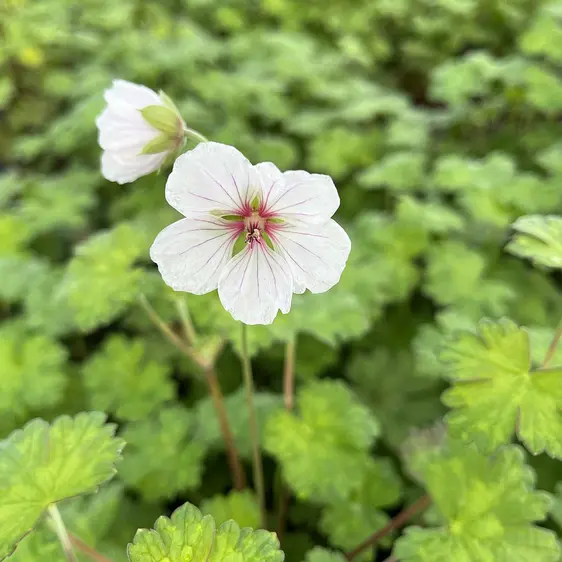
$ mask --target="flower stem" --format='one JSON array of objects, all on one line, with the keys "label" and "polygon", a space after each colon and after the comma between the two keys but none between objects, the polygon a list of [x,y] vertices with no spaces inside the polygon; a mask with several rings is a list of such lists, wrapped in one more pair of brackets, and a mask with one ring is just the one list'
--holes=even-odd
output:
[{"label": "flower stem", "polygon": [[251,364],[248,352],[247,335],[247,326],[242,322],[241,336],[242,334],[242,363],[248,409],[249,415],[253,457],[253,469],[254,483],[256,488],[260,509],[261,525],[265,530],[267,523],[266,519],[264,482],[262,461],[260,449],[260,439],[254,403],[254,391]]},{"label": "flower stem", "polygon": [[83,541],[79,538],[70,533],[69,532],[69,536],[72,544],[79,550],[83,552],[87,555],[93,560],[97,562],[112,562],[110,559],[98,552]]},{"label": "flower stem", "polygon": [[360,544],[356,548],[345,555],[348,561],[352,560],[367,548],[371,547],[392,531],[400,528],[405,525],[408,521],[410,519],[419,512],[425,510],[431,504],[431,500],[428,495],[424,495],[412,505],[402,511],[382,528],[374,533]]},{"label": "flower stem", "polygon": [[[287,411],[292,411],[294,404],[294,384],[296,349],[296,343],[295,339],[291,339],[286,343],[285,353],[283,386],[284,404]],[[285,525],[290,498],[289,491],[281,480],[280,488],[278,512],[277,533],[280,542],[284,535],[285,529]]]},{"label": "flower stem", "polygon": [[47,510],[51,521],[53,529],[55,532],[63,549],[65,557],[68,562],[79,562],[74,552],[71,539],[56,504],[51,504]]},{"label": "flower stem", "polygon": [[559,343],[562,337],[562,319],[558,325],[555,332],[546,354],[541,368],[547,368],[550,364],[553,358]]},{"label": "flower stem", "polygon": [[201,142],[209,142],[207,138],[196,130],[186,127],[185,126],[183,130],[185,135],[195,139]]},{"label": "flower stem", "polygon": [[184,331],[185,338],[189,344],[193,344],[197,340],[197,335],[193,324],[190,317],[188,308],[185,299],[181,298],[176,298],[176,305]]},{"label": "flower stem", "polygon": [[290,411],[293,409],[294,403],[294,381],[295,355],[296,343],[294,339],[291,339],[286,345],[285,354],[283,387],[284,389],[284,404],[286,409]]},{"label": "flower stem", "polygon": [[[233,480],[233,484],[236,489],[243,489],[245,485],[245,473],[235,443],[228,419],[223,395],[213,366],[201,363],[191,347],[182,340],[158,314],[150,304],[143,294],[139,299],[141,305],[154,324],[161,332],[175,347],[199,366],[204,373],[218,419],[226,449],[227,457]],[[193,340],[197,337],[194,328],[186,314],[186,320],[182,317],[184,327],[187,320],[191,327]],[[188,327],[185,332],[187,337]],[[187,306],[184,311],[187,313]]]},{"label": "flower stem", "polygon": [[245,473],[238,454],[233,435],[231,431],[223,398],[220,387],[214,368],[210,367],[205,369],[204,371],[218,419],[221,430],[226,447],[228,461],[232,475],[235,489],[240,490],[245,489]]}]

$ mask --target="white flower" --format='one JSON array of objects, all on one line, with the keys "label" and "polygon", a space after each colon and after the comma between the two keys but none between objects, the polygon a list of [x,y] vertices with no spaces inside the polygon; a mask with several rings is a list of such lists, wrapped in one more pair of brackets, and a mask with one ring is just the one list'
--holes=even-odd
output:
[{"label": "white flower", "polygon": [[[234,318],[248,324],[270,324],[280,309],[284,314],[290,310],[292,293],[303,293],[307,288],[314,293],[325,292],[339,281],[350,251],[351,243],[345,231],[331,218],[341,202],[334,184],[329,176],[297,171],[281,172],[271,163],[263,163],[253,166],[236,148],[208,141],[177,158],[166,185],[166,200],[185,217],[161,231],[150,249],[151,259],[157,263],[164,281],[176,291],[204,294],[217,288],[221,302]],[[241,251],[232,255],[238,238],[246,242]]]},{"label": "white flower", "polygon": [[133,181],[160,168],[170,154],[176,150],[183,141],[183,132],[185,125],[173,104],[163,93],[159,95],[147,87],[122,80],[114,80],[112,87],[105,91],[104,97],[108,105],[95,121],[99,131],[98,140],[103,152],[101,162],[103,175],[106,179],[122,184]]}]

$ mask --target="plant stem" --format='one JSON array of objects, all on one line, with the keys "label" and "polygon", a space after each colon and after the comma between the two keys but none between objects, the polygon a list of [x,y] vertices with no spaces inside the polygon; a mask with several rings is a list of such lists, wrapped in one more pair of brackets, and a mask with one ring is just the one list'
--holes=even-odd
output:
[{"label": "plant stem", "polygon": [[[164,336],[185,355],[198,364],[205,376],[219,423],[226,449],[227,456],[233,479],[233,484],[236,489],[243,489],[245,486],[245,476],[244,471],[235,443],[228,419],[223,395],[213,366],[201,364],[190,346],[185,343],[166,323],[158,314],[150,304],[143,294],[139,299],[141,305],[151,320]],[[196,333],[192,325],[193,333]]]},{"label": "plant stem", "polygon": [[289,411],[293,410],[294,402],[294,383],[295,353],[296,343],[294,339],[291,339],[286,345],[285,353],[284,372],[283,386],[284,390],[284,402],[285,408]]},{"label": "plant stem", "polygon": [[[296,342],[294,338],[287,342],[285,352],[283,386],[284,404],[287,411],[292,411],[294,404],[294,378],[295,372]],[[289,491],[281,480],[281,491],[279,495],[278,520],[277,527],[277,534],[280,541],[284,538],[285,526],[290,497]]]},{"label": "plant stem", "polygon": [[235,489],[240,490],[245,489],[245,473],[238,454],[233,435],[231,431],[223,398],[214,367],[203,369],[209,388],[215,409],[216,410],[223,438],[225,442],[228,462],[233,476],[233,480]]},{"label": "plant stem", "polygon": [[164,336],[183,353],[193,360],[195,359],[192,351],[183,341],[164,321],[158,314],[150,304],[144,295],[139,296],[139,302],[151,320]]},{"label": "plant stem", "polygon": [[426,509],[431,503],[431,499],[428,495],[424,495],[412,505],[402,511],[382,528],[374,533],[354,549],[346,554],[347,560],[352,560],[367,548],[371,547],[392,531],[400,528],[406,524],[414,515],[421,511]]},{"label": "plant stem", "polygon": [[70,533],[69,532],[69,536],[72,544],[79,550],[85,553],[91,558],[97,562],[112,562],[112,560],[98,552],[83,541],[79,538]]},{"label": "plant stem", "polygon": [[209,142],[207,138],[196,130],[186,127],[184,127],[184,133],[185,135],[193,138],[201,142]]},{"label": "plant stem", "polygon": [[263,471],[262,461],[260,449],[260,439],[254,403],[254,393],[252,371],[251,364],[248,352],[247,335],[247,326],[242,322],[241,334],[242,344],[242,363],[250,425],[253,456],[253,468],[254,484],[256,488],[260,508],[261,526],[265,529],[267,524],[265,506],[265,495]]},{"label": "plant stem", "polygon": [[541,368],[547,368],[552,360],[556,351],[558,345],[562,337],[562,319],[558,325],[555,332],[546,354]]},{"label": "plant stem", "polygon": [[190,317],[187,305],[185,299],[177,298],[175,302],[176,302],[176,307],[178,311],[183,328],[185,337],[188,343],[191,344],[195,343],[197,336],[195,329]]},{"label": "plant stem", "polygon": [[78,562],[77,558],[74,552],[71,539],[56,504],[51,504],[47,510],[53,525],[53,528],[63,549],[65,557],[68,562]]}]

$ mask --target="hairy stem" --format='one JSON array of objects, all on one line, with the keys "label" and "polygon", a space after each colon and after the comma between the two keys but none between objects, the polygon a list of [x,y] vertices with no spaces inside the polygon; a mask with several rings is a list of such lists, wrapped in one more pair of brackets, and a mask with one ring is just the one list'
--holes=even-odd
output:
[{"label": "hairy stem", "polygon": [[183,130],[185,135],[195,139],[201,142],[209,142],[207,138],[196,130],[186,127],[185,126]]},{"label": "hairy stem", "polygon": [[63,520],[56,504],[51,504],[47,510],[52,523],[52,527],[56,534],[63,549],[65,557],[68,562],[78,562],[77,558],[74,552],[72,542]]},{"label": "hairy stem", "polygon": [[362,552],[368,548],[373,546],[389,533],[404,526],[411,518],[419,512],[424,510],[431,504],[431,500],[428,495],[424,495],[412,505],[402,511],[390,521],[381,529],[374,533],[354,549],[346,554],[347,560],[352,560]]},{"label": "hairy stem", "polygon": [[112,560],[103,555],[87,544],[79,538],[70,533],[69,532],[69,536],[72,544],[77,549],[83,552],[87,555],[93,560],[97,562],[112,562]]},{"label": "hairy stem", "polygon": [[286,409],[290,411],[293,409],[294,403],[294,388],[295,352],[296,344],[294,339],[291,339],[286,345],[285,353],[284,372],[283,386],[284,392],[284,404]]},{"label": "hairy stem", "polygon": [[[294,380],[295,372],[296,344],[295,339],[291,339],[286,343],[285,353],[283,387],[284,404],[287,411],[292,411],[294,404]],[[280,489],[278,511],[277,532],[279,540],[282,541],[285,531],[285,526],[290,497],[289,491],[281,480]]]},{"label": "hairy stem", "polygon": [[542,365],[541,368],[547,368],[550,364],[552,360],[562,337],[562,319],[558,325],[555,332],[552,340],[549,346]]},{"label": "hairy stem", "polygon": [[175,302],[182,324],[184,332],[185,337],[188,343],[191,344],[195,343],[197,338],[197,334],[194,326],[191,320],[188,309],[185,299],[181,298],[177,298]]},{"label": "hairy stem", "polygon": [[[140,303],[148,316],[165,337],[185,355],[198,364],[205,376],[219,423],[226,449],[227,457],[233,480],[233,484],[236,489],[243,489],[245,486],[245,477],[244,470],[235,443],[228,419],[223,395],[213,366],[209,366],[200,362],[190,346],[183,341],[158,314],[150,304],[144,295],[140,295]],[[193,329],[195,335],[195,331],[190,321],[189,323]],[[187,314],[187,307],[185,311]]]},{"label": "hairy stem", "polygon": [[260,439],[254,403],[254,389],[251,364],[248,352],[247,333],[247,326],[242,322],[241,336],[242,340],[242,363],[250,425],[253,457],[253,475],[260,508],[261,525],[265,530],[267,523],[266,519],[264,482],[262,461],[260,449]]},{"label": "hairy stem", "polygon": [[226,446],[227,457],[233,479],[235,489],[240,490],[244,489],[245,485],[245,473],[235,444],[234,437],[231,431],[223,398],[214,368],[211,367],[204,370],[205,375],[209,388],[215,409],[217,413],[220,427]]}]

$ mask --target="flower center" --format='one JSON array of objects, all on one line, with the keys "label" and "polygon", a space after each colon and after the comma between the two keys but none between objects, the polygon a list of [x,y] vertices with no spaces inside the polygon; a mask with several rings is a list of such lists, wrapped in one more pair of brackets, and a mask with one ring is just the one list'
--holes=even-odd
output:
[{"label": "flower center", "polygon": [[245,241],[247,244],[251,244],[255,241],[257,242],[261,241],[263,234],[265,231],[265,225],[268,220],[261,217],[257,211],[253,211],[249,217],[245,217],[244,221],[245,235]]}]

